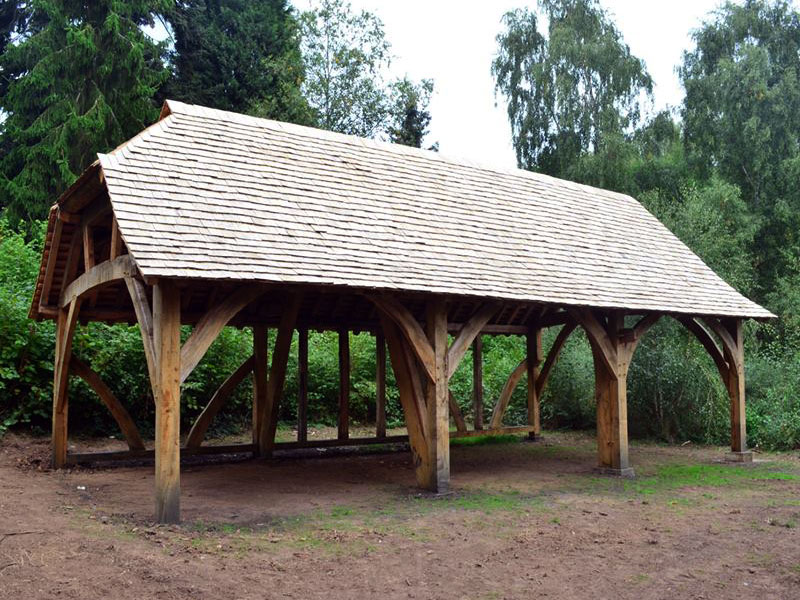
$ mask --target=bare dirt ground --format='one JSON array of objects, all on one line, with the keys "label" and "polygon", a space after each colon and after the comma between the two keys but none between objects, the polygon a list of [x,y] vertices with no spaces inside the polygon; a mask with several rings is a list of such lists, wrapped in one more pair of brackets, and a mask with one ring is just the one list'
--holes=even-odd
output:
[{"label": "bare dirt ground", "polygon": [[594,439],[585,435],[548,433],[544,442],[452,446],[452,494],[434,498],[416,492],[408,452],[305,456],[185,466],[182,479],[183,526],[152,525],[152,466],[54,471],[44,469],[49,453],[47,440],[8,435],[0,443],[0,597],[23,600],[31,598],[447,598],[464,599],[517,598],[800,598],[800,458],[797,453],[758,455],[754,465],[724,464],[724,449],[633,444],[631,454],[638,478],[630,482],[594,475]]}]

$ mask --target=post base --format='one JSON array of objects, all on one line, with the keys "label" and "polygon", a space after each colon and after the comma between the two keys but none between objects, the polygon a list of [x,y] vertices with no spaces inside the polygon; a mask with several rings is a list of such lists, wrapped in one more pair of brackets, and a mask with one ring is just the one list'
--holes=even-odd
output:
[{"label": "post base", "polygon": [[598,474],[617,477],[626,478],[635,478],[635,473],[633,467],[619,468],[615,468],[609,467],[599,466],[594,468],[594,472]]},{"label": "post base", "polygon": [[751,451],[736,452],[730,451],[726,456],[726,461],[730,462],[745,463],[753,463],[753,452]]},{"label": "post base", "polygon": [[536,434],[530,431],[525,441],[530,442],[542,442],[544,438],[543,438],[541,434]]}]

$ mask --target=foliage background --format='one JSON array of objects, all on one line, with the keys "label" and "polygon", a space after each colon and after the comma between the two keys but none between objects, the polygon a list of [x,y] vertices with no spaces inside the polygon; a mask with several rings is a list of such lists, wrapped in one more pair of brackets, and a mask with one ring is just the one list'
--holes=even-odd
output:
[{"label": "foliage background", "polygon": [[[634,195],[731,285],[780,314],[778,321],[746,326],[747,419],[750,445],[783,449],[800,447],[800,254],[798,247],[800,103],[800,16],[790,3],[758,0],[722,6],[695,35],[696,47],[685,55],[680,70],[688,96],[680,111],[647,115],[645,109],[652,83],[643,63],[630,53],[609,15],[594,0],[542,0],[537,14],[518,10],[506,17],[493,70],[512,123],[520,166]],[[372,78],[392,57],[379,18],[353,13],[342,0],[323,0],[301,17],[284,0],[216,0],[97,2],[91,15],[82,14],[82,3],[63,0],[3,2],[0,9],[0,106],[7,117],[0,125],[0,430],[12,427],[49,432],[54,324],[29,321],[27,314],[40,259],[46,206],[95,153],[113,147],[154,117],[162,94],[182,94],[180,98],[422,146],[430,119],[428,105],[434,82]],[[701,347],[672,320],[661,321],[641,343],[632,364],[628,383],[630,435],[670,441],[728,442],[728,400],[714,366]],[[138,328],[94,324],[77,329],[74,352],[102,376],[147,435],[153,424],[152,401]],[[595,422],[592,357],[585,337],[578,332],[568,341],[543,396],[542,415],[546,428],[592,428]],[[219,385],[252,351],[251,331],[226,329],[182,389],[182,427],[187,428]],[[311,332],[309,343],[310,422],[335,425],[338,390],[337,335]],[[351,336],[351,416],[358,423],[374,421],[375,339],[364,334]],[[509,373],[523,357],[524,341],[512,336],[484,337],[485,420]],[[118,435],[111,417],[84,383],[74,378],[69,387],[72,434]],[[213,426],[212,434],[236,431],[249,426],[251,388],[244,382]],[[467,355],[450,385],[468,420],[472,418],[471,357]],[[156,19],[174,19],[175,46],[170,50],[141,36],[140,26]],[[297,368],[292,358],[280,418],[291,426],[296,416]],[[509,424],[525,422],[524,377],[514,394],[506,417]],[[402,425],[402,415],[390,369],[388,425]],[[331,30],[336,69],[324,61],[320,33]],[[75,101],[75,84],[91,87],[93,102]],[[269,29],[254,28],[255,15],[271,23]],[[544,339],[546,351],[557,333],[548,330]],[[601,41],[593,46],[576,42],[587,38]],[[58,63],[64,52],[74,59]]]}]

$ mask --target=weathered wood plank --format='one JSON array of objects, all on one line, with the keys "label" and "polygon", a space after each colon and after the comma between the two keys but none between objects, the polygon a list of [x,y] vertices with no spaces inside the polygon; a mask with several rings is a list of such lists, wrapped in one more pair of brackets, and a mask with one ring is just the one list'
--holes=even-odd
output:
[{"label": "weathered wood plank", "polygon": [[[314,440],[301,443],[296,441],[286,442],[276,442],[274,450],[290,450],[312,448],[328,448],[409,443],[409,438],[405,435],[393,435],[382,438],[378,437],[362,438],[350,438],[341,441],[337,439]],[[154,458],[154,453],[152,449],[142,451],[123,451],[80,453],[71,453],[67,455],[67,464],[86,464],[95,462],[121,460],[144,460]],[[194,448],[181,448],[181,457],[204,455],[233,454],[248,454],[254,451],[254,444],[235,444],[231,445],[205,445]],[[455,439],[486,436],[513,435],[528,433],[531,428],[527,426],[497,428],[480,431],[450,432],[449,439]]]},{"label": "weathered wood plank", "polygon": [[[45,305],[49,304],[49,298],[52,286],[61,238],[63,230],[63,220],[56,219],[53,229],[53,233],[51,238],[50,249],[44,275],[40,299],[40,303]],[[58,210],[55,206],[51,210]]]},{"label": "weathered wood plank", "polygon": [[422,485],[427,479],[427,473],[418,469],[428,457],[428,444],[425,432],[426,413],[419,377],[419,372],[411,350],[406,348],[407,344],[398,327],[387,315],[381,314],[380,318],[398,388],[400,402],[403,409],[410,447],[418,483]]},{"label": "weathered wood plank", "polygon": [[616,346],[610,342],[608,334],[603,326],[597,319],[590,309],[586,308],[575,308],[571,307],[567,310],[573,318],[581,325],[586,332],[591,344],[598,345],[599,352],[598,356],[603,359],[603,362],[608,370],[613,373],[617,371],[618,359],[616,352]]},{"label": "weathered wood plank", "polygon": [[339,382],[338,417],[337,421],[338,427],[338,439],[343,440],[349,438],[349,414],[350,392],[350,357],[349,334],[348,329],[341,329],[338,333],[338,348]]},{"label": "weathered wood plank", "polygon": [[262,449],[259,443],[261,432],[261,421],[268,412],[267,386],[268,382],[268,358],[269,336],[267,327],[263,325],[254,325],[253,330],[254,364],[253,411],[252,433],[254,446],[257,450],[256,455],[261,455]]},{"label": "weathered wood plank", "polygon": [[180,521],[180,361],[180,290],[172,281],[162,280],[155,284],[153,294],[153,321],[158,383],[157,390],[155,436],[155,520],[160,523],[176,523]]},{"label": "weathered wood plank", "polygon": [[538,327],[533,327],[526,337],[526,350],[527,396],[527,407],[528,423],[533,429],[530,433],[530,438],[534,439],[541,434],[540,399],[537,393],[537,383],[539,375],[539,369],[542,359],[542,330]]},{"label": "weathered wood plank", "polygon": [[298,330],[298,397],[297,438],[299,442],[305,442],[307,439],[308,423],[308,380],[309,376],[308,367],[308,328],[302,328]]},{"label": "weathered wood plank", "polygon": [[466,423],[457,401],[452,392],[448,389],[448,400],[450,415],[453,419],[457,431],[462,432],[467,430]]},{"label": "weathered wood plank", "polygon": [[52,462],[54,468],[62,468],[66,463],[68,428],[68,399],[67,395],[69,372],[69,366],[72,350],[72,340],[81,302],[80,298],[74,298],[67,308],[59,309],[56,330],[56,339],[54,363],[53,403],[52,422]]},{"label": "weathered wood plank", "polygon": [[473,396],[474,430],[483,430],[483,346],[481,334],[478,334],[473,341]]},{"label": "weathered wood plank", "polygon": [[264,292],[262,287],[246,285],[226,297],[207,312],[196,325],[181,349],[181,384],[185,381],[203,357],[211,345],[228,322],[239,312]]},{"label": "weathered wood plank", "polygon": [[557,361],[561,351],[569,337],[577,327],[576,321],[570,321],[562,327],[549,351],[536,382],[536,391],[537,397],[541,399],[542,394],[551,372]]},{"label": "weathered wood plank", "polygon": [[428,339],[434,353],[434,379],[428,383],[426,397],[427,411],[429,464],[429,479],[426,486],[429,490],[439,493],[448,492],[450,477],[449,429],[448,348],[447,315],[446,304],[440,297],[429,300],[426,309],[426,322]]},{"label": "weathered wood plank", "polygon": [[497,303],[490,302],[482,305],[468,321],[464,325],[453,341],[448,351],[448,379],[452,378],[468,348],[493,316],[496,314],[500,307]]},{"label": "weathered wood plank", "polygon": [[433,381],[435,374],[434,356],[432,347],[421,326],[408,309],[395,299],[385,295],[374,295],[369,297],[380,311],[390,318],[397,326],[422,366],[429,380]]},{"label": "weathered wood plank", "polygon": [[279,407],[285,381],[286,371],[293,333],[300,305],[301,297],[298,293],[288,297],[278,329],[273,354],[267,385],[267,397],[265,409],[260,418],[259,453],[263,456],[269,456],[274,446],[279,412]]},{"label": "weathered wood plank", "polygon": [[375,337],[376,341],[376,434],[378,438],[386,437],[386,344],[383,332],[378,332]]},{"label": "weathered wood plank", "polygon": [[490,422],[490,429],[499,429],[502,425],[502,421],[514,390],[522,377],[527,371],[527,359],[523,359],[515,368],[509,376],[502,389],[499,397],[495,405]]},{"label": "weathered wood plank", "polygon": [[122,254],[122,250],[123,242],[117,221],[116,216],[112,216],[110,248],[110,260],[113,260]]},{"label": "weathered wood plank", "polygon": [[75,356],[71,356],[69,365],[71,372],[80,377],[91,387],[111,413],[131,450],[143,450],[145,446],[136,425],[128,412],[97,373]]},{"label": "weathered wood plank", "polygon": [[252,355],[246,360],[220,385],[204,409],[194,422],[185,442],[186,448],[195,448],[200,446],[213,419],[236,388],[253,370],[255,359]]},{"label": "weathered wood plank", "polygon": [[158,377],[156,359],[156,353],[153,335],[153,314],[147,296],[145,286],[140,280],[133,277],[126,277],[125,282],[134,308],[142,339],[149,376],[154,399],[157,397],[157,387]]},{"label": "weathered wood plank", "polygon": [[59,306],[63,308],[70,302],[72,298],[81,297],[88,292],[99,287],[134,275],[136,268],[129,254],[123,255],[113,260],[101,262],[69,284],[61,295]]}]

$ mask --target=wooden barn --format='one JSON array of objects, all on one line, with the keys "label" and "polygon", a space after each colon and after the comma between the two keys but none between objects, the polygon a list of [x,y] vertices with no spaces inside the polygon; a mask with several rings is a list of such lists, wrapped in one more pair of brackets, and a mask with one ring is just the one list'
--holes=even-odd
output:
[{"label": "wooden barn", "polygon": [[[438,492],[447,490],[450,478],[449,437],[470,435],[447,383],[471,345],[475,351],[476,405],[481,406],[480,335],[510,334],[527,336],[527,358],[510,375],[489,423],[474,423],[480,434],[504,432],[503,414],[515,385],[527,374],[528,425],[509,430],[539,434],[539,397],[565,340],[577,328],[584,329],[593,350],[596,382],[598,467],[605,472],[629,476],[626,387],[627,370],[640,337],[661,317],[672,317],[690,329],[714,359],[730,395],[732,456],[747,461],[742,333],[743,319],[766,319],[773,315],[733,290],[632,197],[520,170],[500,170],[453,160],[436,153],[169,101],[155,124],[94,163],[52,207],[31,317],[57,320],[53,405],[53,460],[56,468],[83,458],[67,454],[68,381],[70,374],[83,378],[111,410],[131,448],[124,456],[149,455],[129,415],[97,373],[71,355],[71,341],[77,322],[139,323],[156,404],[155,517],[165,523],[180,519],[180,458],[183,453],[247,451],[264,458],[274,450],[278,412],[293,333],[299,332],[298,440],[288,446],[315,446],[306,436],[308,330],[339,331],[340,395],[338,438],[326,444],[385,442],[385,347],[396,378],[419,486]],[[254,353],[216,392],[180,447],[180,387],[225,326],[253,327]],[[348,335],[349,331],[372,332],[377,338],[377,431],[374,439],[350,439],[348,429]],[[235,448],[202,445],[203,434],[233,388],[253,373],[253,443]],[[542,353],[542,329],[562,328],[547,356]],[[192,325],[191,334],[181,346],[180,325]],[[268,329],[274,329],[274,345],[268,348]]]}]

